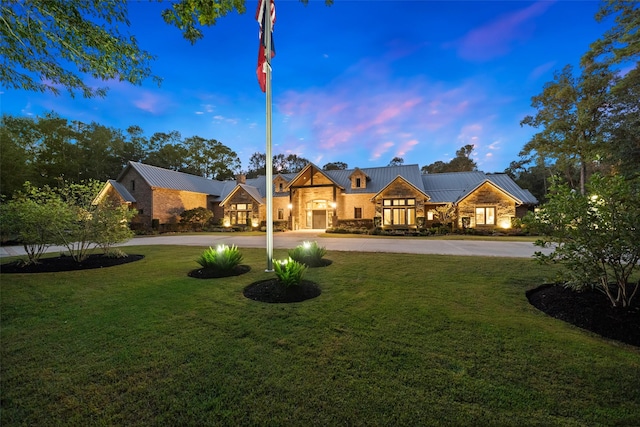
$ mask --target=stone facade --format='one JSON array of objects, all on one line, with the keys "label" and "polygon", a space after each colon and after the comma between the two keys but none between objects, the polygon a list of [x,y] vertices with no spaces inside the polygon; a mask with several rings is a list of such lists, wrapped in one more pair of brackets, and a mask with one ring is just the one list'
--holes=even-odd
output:
[{"label": "stone facade", "polygon": [[[467,227],[476,228],[496,228],[494,227],[506,228],[510,228],[512,218],[516,217],[516,209],[515,202],[503,192],[490,183],[484,183],[471,194],[457,204],[458,208],[458,212],[456,224],[459,228]],[[478,224],[476,220],[476,208],[495,208],[495,220],[488,224]]]},{"label": "stone facade", "polygon": [[[448,205],[454,208],[454,228],[509,228],[514,217],[521,217],[537,202],[503,175],[486,175],[481,172],[474,172],[470,175],[429,177],[418,173],[417,164],[390,169],[382,168],[355,169],[351,171],[323,171],[312,163],[297,174],[276,175],[272,183],[274,191],[272,213],[275,227],[294,230],[331,228],[343,224],[373,224],[387,228],[414,229],[443,223],[435,209]],[[104,193],[116,197],[121,190],[126,197],[119,196],[121,201],[136,200],[132,205],[140,213],[133,221],[144,227],[151,227],[153,223],[168,224],[179,222],[181,214],[186,210],[204,206],[214,212],[214,221],[226,226],[261,228],[265,225],[267,214],[264,193],[264,177],[248,179],[240,174],[235,182],[214,181],[133,162],[117,179],[119,191],[113,187]],[[426,186],[430,179],[441,180],[439,185]],[[502,190],[504,187],[516,192],[518,199]],[[469,179],[474,179],[478,188],[468,186]],[[456,188],[457,195],[451,196],[451,184]],[[447,189],[444,199],[437,189]],[[437,201],[431,200],[432,196],[440,197]]]}]

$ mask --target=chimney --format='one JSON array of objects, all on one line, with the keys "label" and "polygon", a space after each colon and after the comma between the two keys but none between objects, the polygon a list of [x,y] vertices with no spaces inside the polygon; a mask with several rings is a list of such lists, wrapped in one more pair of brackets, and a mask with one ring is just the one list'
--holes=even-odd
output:
[{"label": "chimney", "polygon": [[237,184],[246,184],[246,176],[247,175],[240,173],[236,175],[236,178]]}]

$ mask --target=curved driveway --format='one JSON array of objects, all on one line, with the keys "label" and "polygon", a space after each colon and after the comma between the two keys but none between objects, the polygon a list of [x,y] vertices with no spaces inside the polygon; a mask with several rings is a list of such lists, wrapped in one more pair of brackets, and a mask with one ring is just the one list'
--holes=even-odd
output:
[{"label": "curved driveway", "polygon": [[[324,246],[327,250],[342,251],[431,254],[478,256],[487,256],[528,258],[541,249],[528,242],[498,241],[414,239],[407,238],[353,237],[331,237],[319,236],[323,232],[295,231],[274,233],[273,243],[275,248],[282,249],[291,249],[305,241],[316,240],[320,246]],[[192,235],[178,235],[146,236],[137,237],[119,246],[148,245],[164,245],[215,246],[219,244],[236,245],[241,248],[266,248],[266,235],[258,236],[235,235],[231,233]],[[25,254],[23,247],[0,247],[0,257],[12,256]],[[50,247],[48,252],[62,252],[65,248],[57,247]],[[549,249],[543,252],[550,253]]]}]

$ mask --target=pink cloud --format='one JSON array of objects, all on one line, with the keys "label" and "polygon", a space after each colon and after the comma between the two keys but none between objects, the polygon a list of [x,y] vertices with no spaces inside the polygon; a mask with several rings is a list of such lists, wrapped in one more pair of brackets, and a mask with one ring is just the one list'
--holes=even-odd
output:
[{"label": "pink cloud", "polygon": [[[353,72],[352,68],[322,89],[315,88],[303,91],[288,91],[277,97],[273,110],[286,116],[286,125],[282,129],[281,140],[304,146],[301,150],[303,156],[310,159],[354,156],[371,161],[380,160],[385,155],[402,157],[413,152],[414,159],[439,146],[446,145],[457,149],[459,131],[469,123],[475,123],[479,117],[486,117],[485,111],[491,108],[493,98],[486,95],[487,83],[479,79],[471,79],[455,86],[448,86],[441,82],[428,81],[421,75],[409,79],[395,80],[374,74],[364,77]],[[375,64],[369,61],[362,64],[375,68]]]},{"label": "pink cloud", "polygon": [[505,55],[511,51],[514,40],[525,40],[530,37],[531,27],[527,27],[526,24],[530,23],[534,18],[543,14],[554,2],[552,1],[539,1],[523,9],[504,15],[493,21],[481,27],[472,30],[465,35],[458,43],[458,52],[461,57],[468,60],[477,61],[484,61]]},{"label": "pink cloud", "polygon": [[158,114],[162,113],[165,109],[167,104],[166,100],[161,96],[157,94],[150,92],[146,91],[141,93],[139,97],[132,102],[137,108],[150,113],[154,114]]}]

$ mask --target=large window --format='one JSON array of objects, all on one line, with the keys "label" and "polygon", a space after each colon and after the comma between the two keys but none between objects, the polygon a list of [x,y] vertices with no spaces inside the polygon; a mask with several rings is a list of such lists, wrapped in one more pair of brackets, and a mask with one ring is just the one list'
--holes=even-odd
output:
[{"label": "large window", "polygon": [[236,204],[231,204],[230,211],[230,221],[231,225],[250,225],[251,219],[252,208],[252,204],[242,203]]},{"label": "large window", "polygon": [[383,202],[383,225],[416,225],[416,218],[415,199],[385,199]]},{"label": "large window", "polygon": [[475,219],[476,225],[496,225],[495,218],[495,207],[476,207],[475,212]]}]

